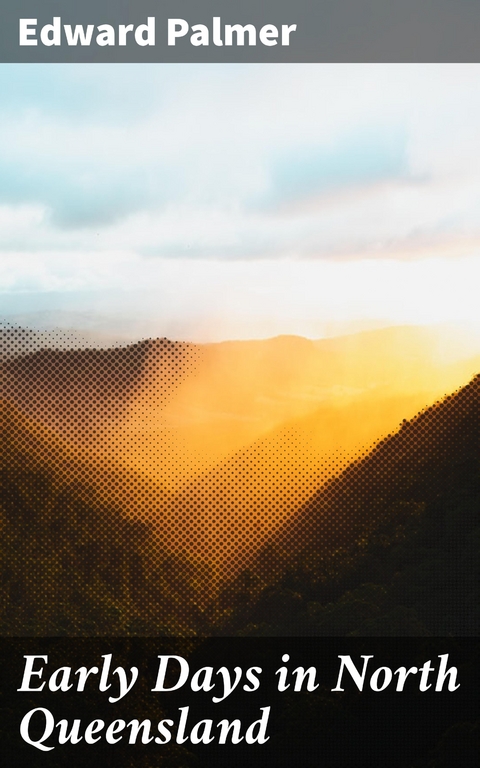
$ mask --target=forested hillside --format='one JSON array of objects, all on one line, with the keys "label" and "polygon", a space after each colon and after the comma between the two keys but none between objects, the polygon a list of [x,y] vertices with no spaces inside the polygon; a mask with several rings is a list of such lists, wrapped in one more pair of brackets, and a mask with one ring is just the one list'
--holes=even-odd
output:
[{"label": "forested hillside", "polygon": [[223,593],[224,631],[243,634],[374,635],[476,635],[479,629],[480,471],[479,376],[465,387],[419,414],[409,422],[405,421],[397,433],[382,440],[370,453],[351,464],[339,477],[330,481],[264,546],[248,571],[244,571]]},{"label": "forested hillside", "polygon": [[84,469],[61,440],[23,415],[10,404],[0,400],[2,446],[0,471],[1,555],[0,568],[1,598],[0,635],[64,635],[193,634],[203,625],[200,611],[194,603],[195,591],[187,588],[179,575],[187,569],[178,557],[175,562],[153,542],[150,525],[140,519],[132,520],[123,515],[121,509],[106,505],[84,478]]}]

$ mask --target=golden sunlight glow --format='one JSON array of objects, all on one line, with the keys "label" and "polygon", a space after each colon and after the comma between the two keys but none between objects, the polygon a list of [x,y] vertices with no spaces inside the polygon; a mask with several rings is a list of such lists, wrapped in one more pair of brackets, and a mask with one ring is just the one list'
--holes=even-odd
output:
[{"label": "golden sunlight glow", "polygon": [[426,406],[467,382],[480,368],[480,357],[468,356],[458,334],[406,327],[394,328],[317,341],[296,337],[279,337],[263,341],[228,342],[199,346],[194,364],[179,376],[166,397],[159,397],[160,381],[165,381],[165,362],[155,360],[137,386],[125,415],[103,434],[109,434],[106,444],[100,439],[95,449],[100,464],[104,455],[115,453],[128,476],[137,478],[136,510],[145,511],[141,490],[145,483],[156,488],[160,515],[173,522],[180,508],[191,533],[190,541],[173,544],[211,556],[214,551],[219,565],[241,547],[246,529],[255,530],[258,543],[277,525],[301,506],[327,477],[338,472],[344,465]]}]

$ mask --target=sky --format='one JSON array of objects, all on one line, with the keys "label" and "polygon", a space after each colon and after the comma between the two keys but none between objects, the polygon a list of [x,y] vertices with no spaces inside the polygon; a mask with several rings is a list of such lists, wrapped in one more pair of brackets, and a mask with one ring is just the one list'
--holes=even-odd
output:
[{"label": "sky", "polygon": [[399,324],[456,323],[480,330],[476,284],[480,282],[480,65],[345,65],[70,65],[0,65],[0,315],[24,324],[71,327],[123,337],[165,336],[202,341],[296,333],[314,338],[360,328]]}]

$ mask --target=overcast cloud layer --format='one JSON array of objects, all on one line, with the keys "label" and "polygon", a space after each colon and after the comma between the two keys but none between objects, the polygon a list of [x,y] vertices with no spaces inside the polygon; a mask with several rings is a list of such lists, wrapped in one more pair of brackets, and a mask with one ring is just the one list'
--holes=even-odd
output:
[{"label": "overcast cloud layer", "polygon": [[[454,259],[463,265],[457,273],[479,278],[480,208],[480,66],[476,65],[221,65],[217,66],[163,65],[4,65],[0,67],[0,285],[6,313],[25,312],[25,293],[30,311],[45,311],[42,295],[59,294],[51,306],[57,310],[91,311],[116,306],[115,312],[146,313],[142,297],[152,290],[157,298],[148,311],[159,327],[183,328],[186,335],[221,318],[225,333],[255,335],[256,318],[273,331],[319,333],[329,318],[348,323],[353,315],[376,322],[401,321],[391,306],[376,307],[374,294],[388,295],[395,267],[368,272],[373,295],[344,264],[379,262],[403,265],[407,285],[429,272],[444,275],[443,298],[452,278],[447,264]],[[340,274],[346,285],[355,278],[359,293],[333,310],[327,300]],[[438,291],[429,310],[416,305],[400,313],[407,323],[422,314],[437,322],[446,318],[432,308],[441,304]],[[212,300],[216,287],[238,298],[213,311]],[[247,302],[243,321],[233,321],[233,304]],[[306,281],[313,280],[319,292],[308,286],[304,310],[299,310]],[[427,271],[414,265],[420,260],[431,263]],[[237,263],[248,261],[253,267],[238,271]],[[262,294],[257,307],[251,295]]]}]

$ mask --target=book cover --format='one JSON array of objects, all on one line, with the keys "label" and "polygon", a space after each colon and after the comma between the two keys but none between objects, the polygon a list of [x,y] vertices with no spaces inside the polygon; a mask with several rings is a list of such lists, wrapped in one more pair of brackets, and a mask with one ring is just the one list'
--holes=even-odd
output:
[{"label": "book cover", "polygon": [[222,766],[449,768],[475,766],[478,754],[479,507],[480,265],[480,86],[477,42],[480,12],[472,3],[275,2],[194,2],[84,3],[24,0],[6,4],[0,15],[0,469],[0,562],[1,754],[14,766]]}]

